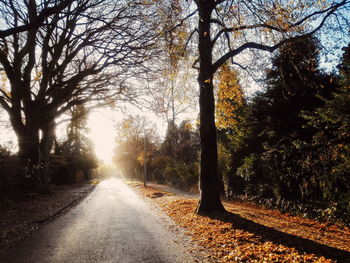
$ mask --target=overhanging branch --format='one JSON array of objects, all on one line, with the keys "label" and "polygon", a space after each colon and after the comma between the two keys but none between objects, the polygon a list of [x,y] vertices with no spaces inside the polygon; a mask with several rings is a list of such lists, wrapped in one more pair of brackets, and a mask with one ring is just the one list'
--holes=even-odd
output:
[{"label": "overhanging branch", "polygon": [[64,1],[60,1],[60,3],[53,7],[48,8],[44,8],[34,20],[27,24],[22,25],[7,29],[8,30],[0,30],[0,38],[4,38],[15,34],[30,30],[30,29],[34,28],[39,27],[42,25],[46,18],[65,9],[68,5],[72,3],[72,0],[66,0]]},{"label": "overhanging branch", "polygon": [[323,18],[319,25],[311,31],[307,33],[293,37],[288,38],[282,40],[276,44],[271,46],[253,42],[247,42],[242,45],[239,47],[228,52],[219,58],[213,65],[213,73],[215,73],[219,68],[221,66],[229,59],[235,56],[248,49],[255,49],[265,51],[272,52],[276,50],[280,47],[285,44],[301,38],[313,35],[315,33],[322,28],[326,21],[328,17],[329,17],[340,7],[349,2],[345,0],[340,3],[333,5],[331,9],[327,9],[327,13]]}]

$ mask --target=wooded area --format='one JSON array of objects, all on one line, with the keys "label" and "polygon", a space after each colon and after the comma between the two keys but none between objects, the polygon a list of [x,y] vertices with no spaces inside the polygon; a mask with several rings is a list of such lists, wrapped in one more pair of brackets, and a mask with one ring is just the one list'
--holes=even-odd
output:
[{"label": "wooded area", "polygon": [[[136,1],[76,0],[70,1],[0,0],[0,68],[2,76],[0,94],[0,108],[8,114],[11,128],[17,135],[18,153],[12,153],[3,145],[0,158],[1,192],[6,197],[15,192],[48,191],[52,183],[67,183],[76,181],[77,172],[87,180],[98,164],[91,145],[84,132],[88,113],[93,107],[116,104],[121,101],[137,102],[166,118],[168,127],[165,139],[161,140],[149,121],[137,116],[127,116],[117,133],[115,161],[125,176],[132,178],[143,178],[143,164],[147,162],[149,179],[187,189],[200,187],[200,198],[196,213],[224,212],[220,197],[245,199],[287,211],[299,212],[306,216],[350,223],[350,199],[349,88],[350,82],[349,1],[226,1],[222,0],[164,1]],[[178,115],[194,105],[193,101],[199,101],[199,116],[196,123],[180,119]],[[61,139],[56,137],[57,120],[66,115],[69,123],[66,138]],[[333,52],[333,71],[322,66],[327,55]],[[260,86],[260,91],[252,95],[248,90],[254,86]]]}]

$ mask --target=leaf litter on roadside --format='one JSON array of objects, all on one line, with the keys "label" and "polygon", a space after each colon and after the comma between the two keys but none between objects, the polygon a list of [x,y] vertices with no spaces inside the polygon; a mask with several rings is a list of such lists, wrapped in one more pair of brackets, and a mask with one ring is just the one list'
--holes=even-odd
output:
[{"label": "leaf litter on roadside", "polygon": [[[273,242],[261,236],[253,231],[243,229],[234,223],[219,218],[203,216],[194,213],[197,204],[197,200],[189,199],[167,200],[159,197],[156,201],[165,211],[170,216],[181,226],[186,229],[188,234],[197,242],[207,250],[207,256],[218,262],[311,262],[328,263],[337,261],[326,257],[300,251],[292,246],[288,246],[282,242]],[[299,224],[310,225],[315,224],[323,229],[323,231],[340,231],[340,227],[325,223],[319,223],[312,220],[300,218],[294,216],[284,215],[274,210],[271,214],[275,217],[281,216],[286,222],[295,223],[299,220]],[[140,188],[145,196],[151,197],[154,192],[161,192],[157,189],[147,188]],[[343,232],[350,237],[349,228],[342,228]]]}]

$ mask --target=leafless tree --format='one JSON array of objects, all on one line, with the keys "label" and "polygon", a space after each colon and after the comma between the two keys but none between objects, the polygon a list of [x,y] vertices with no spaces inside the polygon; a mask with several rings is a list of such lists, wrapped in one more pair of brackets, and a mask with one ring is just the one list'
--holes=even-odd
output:
[{"label": "leafless tree", "polygon": [[[145,64],[155,53],[154,44],[156,37],[156,11],[152,5],[130,0],[111,1],[105,0],[86,0],[54,1],[50,0],[32,1],[12,0],[14,1],[2,1],[0,20],[8,28],[0,40],[0,63],[8,79],[8,85],[1,87],[0,104],[9,114],[12,127],[17,136],[20,156],[24,159],[29,159],[34,163],[45,161],[49,154],[53,141],[56,118],[74,106],[93,101],[102,101],[106,104],[117,95],[122,93],[132,86],[132,79],[146,71]],[[38,21],[42,21],[39,26]]]}]

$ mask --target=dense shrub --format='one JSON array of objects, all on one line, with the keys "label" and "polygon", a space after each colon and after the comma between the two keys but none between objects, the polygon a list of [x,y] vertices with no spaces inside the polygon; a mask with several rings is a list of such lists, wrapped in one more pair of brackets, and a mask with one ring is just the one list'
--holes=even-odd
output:
[{"label": "dense shrub", "polygon": [[187,164],[183,162],[170,161],[167,165],[164,170],[164,179],[167,184],[180,188],[185,189],[190,189],[197,182],[198,178],[198,167],[195,163]]},{"label": "dense shrub", "polygon": [[[48,166],[47,172],[52,181],[53,184],[67,184],[79,182],[83,180],[87,180],[91,179],[91,171],[97,167],[97,162],[95,158],[78,154],[72,154],[67,156],[63,155],[55,155],[51,156],[50,160],[47,166]],[[80,174],[82,174],[82,178],[79,178]]]},{"label": "dense shrub", "polygon": [[20,191],[20,187],[22,184],[22,179],[23,179],[21,175],[22,169],[20,163],[20,159],[15,156],[8,155],[6,156],[2,155],[1,157],[0,164],[0,195],[5,196],[9,195],[11,193],[18,192]]}]

